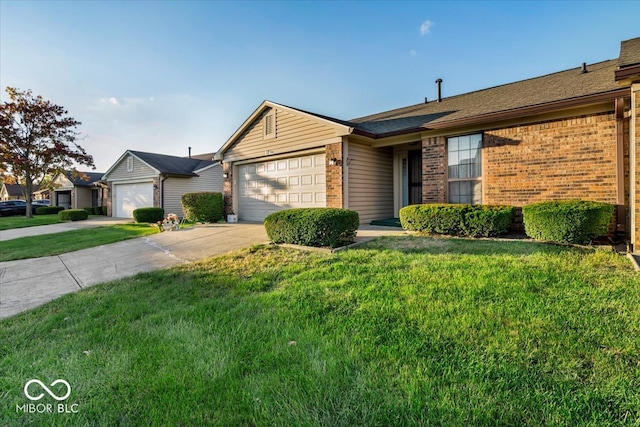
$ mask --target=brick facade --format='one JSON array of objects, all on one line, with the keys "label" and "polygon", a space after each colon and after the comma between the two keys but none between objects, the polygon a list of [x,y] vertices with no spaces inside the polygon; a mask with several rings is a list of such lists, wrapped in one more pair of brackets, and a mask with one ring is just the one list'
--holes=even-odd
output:
[{"label": "brick facade", "polygon": [[343,159],[343,155],[342,142],[335,143],[326,145],[326,207],[343,208],[343,169],[342,164],[329,165],[329,158]]},{"label": "brick facade", "polygon": [[446,164],[446,137],[436,137],[434,138],[424,138],[422,141],[422,199],[423,203],[443,203],[447,201],[446,188],[447,183]]},{"label": "brick facade", "polygon": [[520,207],[533,202],[576,198],[601,201],[616,204],[617,199],[616,150],[616,121],[613,113],[607,113],[545,122],[536,124],[510,127],[485,132],[483,140],[483,204],[506,204]]},{"label": "brick facade", "polygon": [[630,141],[634,144],[635,152],[634,166],[635,170],[634,185],[634,196],[635,200],[633,208],[635,222],[632,237],[632,242],[634,246],[634,250],[637,252],[640,247],[640,84],[635,84],[632,86],[631,101],[631,123],[633,127],[630,131],[634,140]]}]

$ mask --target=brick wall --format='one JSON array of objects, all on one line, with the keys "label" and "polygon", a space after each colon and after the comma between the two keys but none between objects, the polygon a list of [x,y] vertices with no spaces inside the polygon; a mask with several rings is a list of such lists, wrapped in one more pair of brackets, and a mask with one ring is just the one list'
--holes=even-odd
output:
[{"label": "brick wall", "polygon": [[340,165],[329,165],[328,163],[330,158],[343,159],[342,142],[326,145],[326,206],[328,207],[343,208],[343,167]]},{"label": "brick wall", "polygon": [[446,137],[436,137],[434,138],[426,138],[422,140],[422,199],[423,203],[443,203],[447,201],[446,192]]},{"label": "brick wall", "polygon": [[522,206],[533,202],[574,198],[595,200],[616,204],[616,122],[613,112],[551,121],[537,124],[510,127],[485,132],[483,142],[483,203]]},{"label": "brick wall", "polygon": [[635,205],[632,210],[635,220],[635,236],[633,243],[635,252],[640,251],[640,84],[634,84],[632,87],[632,94],[631,99],[632,107],[631,111],[632,119],[635,129],[630,129],[630,132],[634,134],[635,152],[635,175],[634,179],[635,187]]}]

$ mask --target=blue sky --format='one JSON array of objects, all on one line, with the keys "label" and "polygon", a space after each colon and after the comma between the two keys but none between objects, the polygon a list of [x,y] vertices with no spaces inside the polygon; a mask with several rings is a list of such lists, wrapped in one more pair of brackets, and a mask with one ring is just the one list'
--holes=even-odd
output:
[{"label": "blue sky", "polygon": [[0,100],[6,100],[5,86],[28,89],[64,107],[82,124],[79,129],[85,138],[79,143],[94,157],[97,170],[105,172],[126,149],[185,156],[190,145],[194,154],[216,151],[264,99],[342,119],[349,119],[395,108],[416,104],[435,97],[435,80],[442,77],[444,97],[529,78],[618,57],[620,41],[640,36],[640,2],[552,1],[470,2],[388,2],[376,1],[332,2],[96,1],[0,1]]}]

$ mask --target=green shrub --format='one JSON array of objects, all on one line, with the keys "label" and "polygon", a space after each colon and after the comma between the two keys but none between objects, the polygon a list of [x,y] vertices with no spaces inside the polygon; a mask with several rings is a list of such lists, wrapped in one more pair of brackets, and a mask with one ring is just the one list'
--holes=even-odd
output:
[{"label": "green shrub", "polygon": [[106,216],[108,212],[108,210],[107,206],[102,206],[101,209],[101,213],[99,214]]},{"label": "green shrub", "polygon": [[187,193],[182,196],[181,202],[185,218],[191,222],[216,222],[223,219],[224,207],[223,195],[218,192],[196,192],[194,193]]},{"label": "green shrub", "polygon": [[359,224],[359,216],[357,212],[351,210],[335,208],[296,208],[272,213],[265,218],[264,224],[268,237],[275,243],[285,243],[321,247],[325,246],[334,247],[354,241]]},{"label": "green shrub", "polygon": [[448,235],[458,235],[462,232],[460,228],[463,221],[463,217],[468,205],[440,204],[417,204],[403,207],[400,211],[400,220],[402,226],[405,230]]},{"label": "green shrub", "polygon": [[147,207],[143,208],[140,208],[133,210],[133,217],[135,222],[142,223],[156,223],[164,219],[164,209],[155,207]]},{"label": "green shrub", "polygon": [[99,206],[94,206],[90,207],[85,207],[84,210],[85,210],[91,215],[103,215],[103,207]]},{"label": "green shrub", "polygon": [[505,206],[450,204],[422,204],[406,206],[400,210],[400,220],[403,228],[410,231],[416,231],[433,234],[454,235],[461,235],[475,237],[484,237],[495,236],[505,233],[512,222],[515,211],[515,207]]},{"label": "green shrub", "polygon": [[36,215],[48,215],[57,214],[65,208],[61,206],[44,206],[42,207],[37,207],[35,211]]},{"label": "green shrub", "polygon": [[63,210],[57,213],[60,220],[67,221],[73,221],[86,220],[89,214],[86,210],[82,209],[71,209],[67,210]]},{"label": "green shrub", "polygon": [[579,200],[564,200],[560,201],[542,202],[522,207],[525,233],[533,239],[563,243],[584,244],[589,243],[592,239],[609,234],[614,210],[614,206],[608,203]]},{"label": "green shrub", "polygon": [[95,214],[94,211],[95,213],[94,207],[85,207],[84,209],[89,215],[93,215]]},{"label": "green shrub", "polygon": [[513,220],[515,213],[515,207],[511,206],[473,205],[468,207],[464,214],[464,219],[460,228],[463,235],[474,237],[491,237],[506,233]]}]

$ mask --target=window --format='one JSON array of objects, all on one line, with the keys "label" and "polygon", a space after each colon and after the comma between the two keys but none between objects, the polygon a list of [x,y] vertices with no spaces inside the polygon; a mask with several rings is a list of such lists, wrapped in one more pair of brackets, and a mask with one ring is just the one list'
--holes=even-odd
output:
[{"label": "window", "polygon": [[264,131],[263,136],[265,139],[270,138],[275,138],[276,134],[276,130],[275,111],[272,111],[264,117],[263,128]]},{"label": "window", "polygon": [[132,172],[133,170],[133,159],[132,157],[128,157],[127,160],[127,170],[128,172]]},{"label": "window", "polygon": [[468,204],[478,204],[482,203],[482,167],[481,154],[482,138],[481,134],[470,135],[448,138],[447,143],[448,187],[448,200],[451,203]]}]

